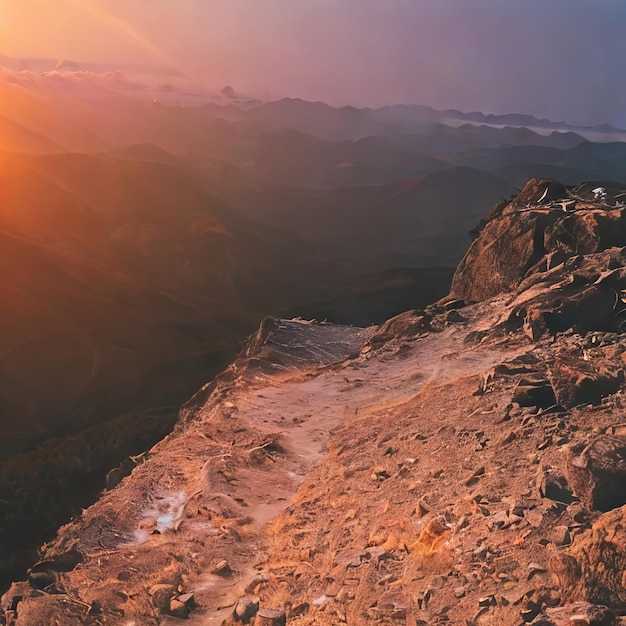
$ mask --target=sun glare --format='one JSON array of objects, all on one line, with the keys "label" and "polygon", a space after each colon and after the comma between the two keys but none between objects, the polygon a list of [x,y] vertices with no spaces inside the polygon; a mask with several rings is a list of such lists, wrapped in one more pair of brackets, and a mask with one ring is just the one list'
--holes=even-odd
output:
[{"label": "sun glare", "polygon": [[180,71],[180,68],[174,59],[150,41],[132,25],[122,18],[101,5],[97,0],[83,0],[82,7],[96,20],[121,36],[127,41],[156,59]]}]

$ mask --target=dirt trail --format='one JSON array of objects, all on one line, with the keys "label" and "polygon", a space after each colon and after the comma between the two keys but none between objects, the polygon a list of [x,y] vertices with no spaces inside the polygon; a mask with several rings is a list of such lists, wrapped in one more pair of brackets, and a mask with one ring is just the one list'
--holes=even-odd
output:
[{"label": "dirt trail", "polygon": [[[323,457],[329,435],[356,415],[361,419],[389,410],[416,395],[424,384],[432,380],[443,382],[461,372],[465,374],[482,373],[512,354],[498,350],[463,352],[461,347],[470,329],[464,326],[451,326],[442,333],[427,335],[416,340],[403,354],[371,359],[366,354],[342,365],[313,371],[301,370],[287,377],[283,375],[265,378],[263,382],[228,395],[224,402],[236,406],[236,417],[239,427],[269,435],[280,432],[281,462],[272,462],[271,477],[242,467],[236,473],[236,480],[227,493],[236,499],[245,490],[237,486],[237,482],[255,490],[260,502],[246,507],[246,514],[253,518],[261,535],[276,516],[290,504],[298,488],[313,465]],[[237,577],[227,580],[213,574],[202,575],[191,589],[206,609],[192,614],[190,624],[220,624],[230,613],[236,598],[243,594],[258,573],[261,554],[256,552],[237,562]],[[220,611],[210,607],[228,607]],[[163,622],[175,624],[175,619]]]}]

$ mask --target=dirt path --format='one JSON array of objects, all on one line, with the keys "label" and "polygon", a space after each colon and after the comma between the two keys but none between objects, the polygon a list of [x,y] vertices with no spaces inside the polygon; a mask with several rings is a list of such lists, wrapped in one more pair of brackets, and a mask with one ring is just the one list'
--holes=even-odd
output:
[{"label": "dirt path", "polygon": [[[290,504],[299,486],[312,466],[322,458],[331,432],[357,416],[361,419],[389,410],[416,395],[424,384],[432,380],[443,382],[461,372],[465,374],[482,373],[511,354],[494,350],[468,353],[460,351],[468,332],[465,327],[451,326],[442,333],[418,338],[402,356],[391,354],[387,357],[370,359],[365,355],[338,368],[326,369],[305,380],[268,380],[267,384],[235,394],[228,399],[237,407],[237,419],[241,426],[270,434],[280,432],[280,442],[286,457],[272,469],[270,481],[263,473],[256,475],[242,468],[238,474],[239,480],[248,486],[254,485],[263,501],[246,509],[263,535],[274,518]],[[255,553],[245,562],[238,562],[238,577],[226,583],[219,576],[208,575],[199,579],[192,590],[200,597],[205,596],[206,604],[226,608],[222,610],[208,610],[192,618],[191,624],[220,624],[230,614],[234,601],[248,589],[259,569],[260,553]]]}]

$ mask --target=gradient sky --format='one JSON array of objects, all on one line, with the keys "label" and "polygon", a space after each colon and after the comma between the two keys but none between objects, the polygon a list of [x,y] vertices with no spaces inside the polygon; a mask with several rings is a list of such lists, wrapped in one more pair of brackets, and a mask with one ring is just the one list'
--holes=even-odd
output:
[{"label": "gradient sky", "polygon": [[381,105],[403,102],[499,113],[521,111],[577,123],[611,122],[626,125],[626,3],[622,0],[0,0],[0,53],[24,57],[41,56],[124,65],[141,63],[173,66],[204,85],[219,88],[226,84],[253,95],[292,96],[324,100],[334,104]]}]

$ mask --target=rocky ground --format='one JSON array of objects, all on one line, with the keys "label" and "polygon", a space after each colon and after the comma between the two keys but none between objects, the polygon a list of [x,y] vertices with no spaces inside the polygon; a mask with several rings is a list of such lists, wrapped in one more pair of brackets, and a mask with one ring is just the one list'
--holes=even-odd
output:
[{"label": "rocky ground", "polygon": [[422,311],[410,311],[377,328],[361,329],[306,322],[267,320],[230,368],[183,406],[175,431],[146,454],[132,459],[110,476],[110,490],[42,547],[41,560],[2,597],[0,622],[9,625],[174,625],[181,619],[199,625],[248,623],[334,626],[338,624],[587,625],[626,624],[626,440],[624,365],[626,361],[626,218],[623,188],[602,184],[567,189],[551,181],[531,181],[515,200],[494,207],[457,272],[450,297]]}]

